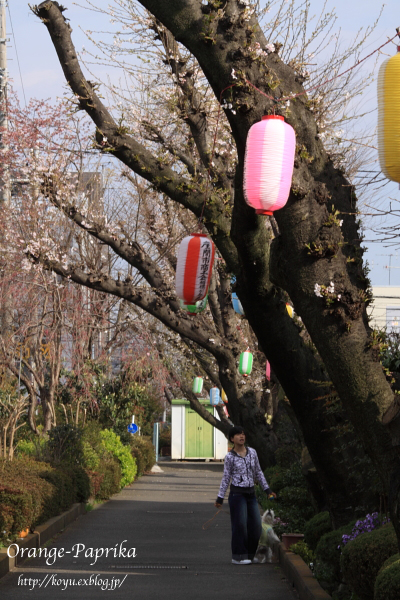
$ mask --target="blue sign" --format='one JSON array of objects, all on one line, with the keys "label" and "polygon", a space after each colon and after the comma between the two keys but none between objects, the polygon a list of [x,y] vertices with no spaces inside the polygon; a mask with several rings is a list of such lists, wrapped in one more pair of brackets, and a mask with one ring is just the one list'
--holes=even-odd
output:
[{"label": "blue sign", "polygon": [[138,426],[136,424],[132,423],[127,427],[129,433],[134,434],[138,431]]}]

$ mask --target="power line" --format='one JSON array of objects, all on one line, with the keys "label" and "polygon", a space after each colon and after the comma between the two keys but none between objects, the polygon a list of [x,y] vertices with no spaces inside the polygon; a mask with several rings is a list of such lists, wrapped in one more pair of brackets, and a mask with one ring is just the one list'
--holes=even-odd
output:
[{"label": "power line", "polygon": [[17,62],[19,71],[24,100],[25,105],[25,109],[27,106],[25,92],[20,65],[19,57],[17,49],[17,45],[14,31],[13,26],[11,14],[9,5],[7,2],[7,5],[9,16],[12,34],[14,40],[14,44]]}]

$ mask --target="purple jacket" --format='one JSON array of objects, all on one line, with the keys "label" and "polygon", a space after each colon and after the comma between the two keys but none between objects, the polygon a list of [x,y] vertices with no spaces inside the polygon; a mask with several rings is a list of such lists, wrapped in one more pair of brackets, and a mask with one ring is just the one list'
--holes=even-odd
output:
[{"label": "purple jacket", "polygon": [[251,492],[256,480],[260,483],[265,492],[269,491],[269,486],[261,469],[256,451],[252,448],[248,447],[246,456],[242,457],[232,450],[226,455],[224,463],[224,470],[217,501],[222,504],[226,491],[231,480],[233,488],[243,488],[243,492]]}]

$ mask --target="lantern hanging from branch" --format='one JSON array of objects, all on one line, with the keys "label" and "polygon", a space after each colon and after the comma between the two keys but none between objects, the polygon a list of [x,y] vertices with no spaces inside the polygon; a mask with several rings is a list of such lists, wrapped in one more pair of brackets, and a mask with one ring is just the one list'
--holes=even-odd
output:
[{"label": "lantern hanging from branch", "polygon": [[296,137],[294,129],[286,122],[282,116],[271,115],[263,116],[261,121],[252,125],[247,135],[244,169],[244,194],[246,202],[255,209],[257,214],[272,215],[274,211],[281,209],[286,203],[289,196],[293,171],[296,143]]},{"label": "lantern hanging from branch", "polygon": [[214,387],[210,389],[209,397],[210,395],[210,404],[214,406],[218,405],[220,402],[220,390],[216,387]]},{"label": "lantern hanging from branch", "polygon": [[192,305],[201,300],[206,296],[210,281],[215,252],[215,245],[206,235],[195,233],[184,238],[179,246],[176,271],[176,292],[178,297],[187,305]]},{"label": "lantern hanging from branch", "polygon": [[241,303],[236,293],[232,293],[232,304],[234,309],[236,313],[243,316],[244,315],[244,311]]},{"label": "lantern hanging from branch", "polygon": [[192,391],[196,394],[200,394],[202,392],[203,386],[203,378],[201,377],[195,377],[193,381]]},{"label": "lantern hanging from branch", "polygon": [[294,314],[294,310],[292,306],[288,303],[286,303],[286,309],[290,317],[293,318]]},{"label": "lantern hanging from branch", "polygon": [[192,305],[184,303],[181,299],[180,301],[180,305],[181,309],[186,311],[189,314],[195,314],[202,313],[205,309],[207,305],[208,297],[208,293],[203,299],[199,301]]},{"label": "lantern hanging from branch", "polygon": [[389,179],[400,183],[400,45],[397,48],[397,54],[385,60],[380,67],[378,75],[378,150],[380,166],[384,175]]},{"label": "lantern hanging from branch", "polygon": [[251,352],[247,351],[240,353],[239,364],[239,373],[243,375],[243,376],[247,376],[251,374],[252,370],[253,360],[253,356]]},{"label": "lantern hanging from branch", "polygon": [[269,361],[267,361],[266,364],[266,378],[269,382],[271,378],[271,369]]},{"label": "lantern hanging from branch", "polygon": [[226,394],[224,390],[225,389],[222,389],[221,398],[224,403],[227,403],[228,401],[227,395]]}]

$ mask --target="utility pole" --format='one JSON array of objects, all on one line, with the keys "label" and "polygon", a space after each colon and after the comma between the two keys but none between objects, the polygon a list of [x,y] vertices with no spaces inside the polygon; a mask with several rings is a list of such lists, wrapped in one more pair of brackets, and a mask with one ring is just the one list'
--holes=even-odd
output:
[{"label": "utility pole", "polygon": [[392,261],[392,257],[398,258],[398,252],[387,255],[378,255],[381,256],[389,257],[389,265],[384,265],[383,268],[388,270],[389,276],[389,287],[391,284],[391,270],[400,268],[400,267],[394,266],[391,265]]},{"label": "utility pole", "polygon": [[[1,134],[0,151],[5,155],[8,149],[7,142],[4,138],[4,134],[8,131],[7,100],[8,73],[7,66],[7,47],[6,26],[6,0],[0,0],[0,100],[1,104],[0,111],[0,128]],[[8,203],[10,199],[10,181],[9,166],[4,162],[3,171],[3,176],[1,184],[1,199],[3,203]]]}]

